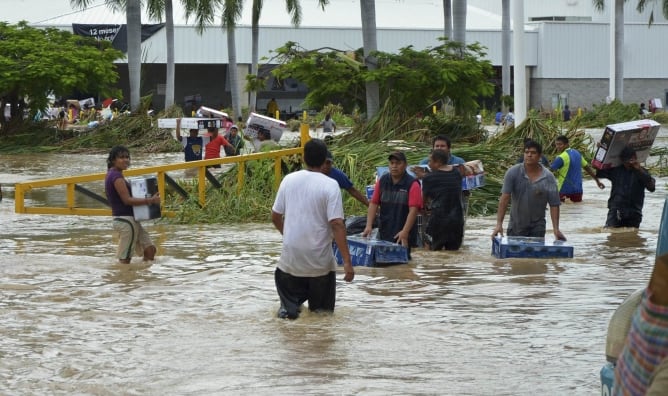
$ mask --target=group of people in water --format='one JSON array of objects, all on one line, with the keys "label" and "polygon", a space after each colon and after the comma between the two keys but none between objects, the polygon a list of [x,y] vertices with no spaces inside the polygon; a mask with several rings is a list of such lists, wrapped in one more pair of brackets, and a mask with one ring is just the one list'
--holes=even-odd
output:
[{"label": "group of people in water", "polygon": [[[354,277],[346,242],[339,235],[342,224],[345,239],[345,225],[343,221],[341,189],[345,189],[368,208],[366,224],[361,236],[370,236],[376,223],[379,239],[400,244],[407,248],[409,259],[411,250],[421,244],[429,250],[458,250],[462,244],[469,191],[462,190],[462,179],[471,172],[464,160],[451,153],[451,141],[447,136],[439,135],[432,139],[432,150],[421,166],[413,166],[409,174],[406,154],[398,150],[388,154],[388,172],[377,178],[370,200],[356,190],[348,177],[333,166],[333,158],[323,140],[311,139],[304,147],[304,161],[306,169],[286,175],[281,184],[272,211],[272,223],[284,234],[283,249],[276,276],[283,309],[281,316],[295,317],[300,298],[310,295],[309,288],[298,277],[328,276],[318,281],[331,283],[336,266],[331,245],[333,235],[342,255],[347,281]],[[509,203],[511,207],[507,236],[544,237],[546,232],[546,210],[549,206],[554,238],[562,240],[567,239],[559,227],[559,205],[567,199],[576,202],[582,201],[582,169],[586,170],[595,180],[600,189],[605,187],[598,178],[608,178],[612,183],[606,227],[638,227],[641,221],[645,190],[654,191],[656,181],[639,163],[632,147],[625,147],[620,154],[621,165],[594,172],[578,151],[568,146],[568,138],[560,135],[555,142],[559,154],[548,168],[541,164],[542,148],[536,141],[526,140],[522,159],[506,171],[499,201],[496,224],[491,237],[504,234],[503,222]],[[153,260],[156,248],[140,223],[133,218],[133,206],[160,203],[160,196],[135,198],[131,196],[129,186],[121,172],[129,167],[130,155],[126,147],[118,146],[112,149],[107,160],[108,170],[105,187],[112,210],[114,229],[120,236],[117,257],[121,263],[129,263],[133,252],[147,260]],[[333,297],[318,296],[328,302],[312,307],[333,308]],[[422,213],[425,225],[422,235],[418,235],[417,218]],[[234,145],[219,135],[222,147]],[[185,158],[201,159],[193,150]]]},{"label": "group of people in water", "polygon": [[[298,319],[304,302],[308,302],[308,310],[318,312],[332,312],[335,306],[337,264],[332,251],[332,239],[336,243],[343,261],[343,281],[350,282],[356,277],[347,243],[341,189],[345,189],[368,207],[366,225],[361,235],[369,236],[377,219],[379,239],[399,243],[409,250],[418,244],[417,216],[421,213],[427,219],[422,238],[423,245],[432,250],[456,250],[461,246],[469,193],[462,189],[462,179],[468,172],[465,161],[451,153],[451,142],[447,136],[440,135],[433,138],[431,154],[412,170],[415,177],[409,174],[406,155],[398,150],[388,154],[388,172],[377,179],[372,196],[368,199],[355,189],[346,175],[333,166],[333,158],[324,141],[312,138],[304,146],[304,169],[288,174],[283,178],[271,209],[272,223],[282,235],[282,249],[274,274],[276,289],[280,303],[278,318]],[[601,189],[606,188],[599,179],[606,178],[612,182],[605,227],[640,227],[645,191],[655,191],[655,179],[639,164],[636,151],[627,145],[619,154],[619,165],[594,171],[578,151],[570,147],[567,136],[559,136],[554,143],[559,154],[551,163],[543,156],[542,145],[532,140],[524,140],[522,158],[505,172],[492,238],[504,234],[504,217],[510,203],[511,209],[506,234],[510,236],[544,237],[546,232],[546,209],[549,208],[554,238],[561,240],[567,239],[559,226],[559,206],[566,200],[582,202],[582,169],[586,171]],[[634,335],[623,351],[615,378],[615,390],[649,390],[658,379],[653,376],[654,368],[668,366],[667,356],[668,300],[658,279],[668,281],[668,270],[663,269],[666,258],[662,256],[657,259],[655,271],[631,330]],[[156,248],[148,234],[133,215],[133,206],[161,203],[159,193],[149,197],[131,197],[129,185],[121,173],[131,164],[128,148],[117,146],[110,151],[107,161],[108,171],[105,181],[105,190],[112,210],[113,228],[120,238],[116,256],[120,263],[129,263],[134,253],[147,261],[154,260]],[[638,341],[647,338],[646,332],[656,330],[660,315],[664,342],[651,335],[652,345]],[[185,152],[186,160],[201,159],[204,142],[200,142],[199,153],[193,147]],[[237,152],[239,147],[222,137],[221,145]],[[191,130],[191,138],[197,138],[197,130]],[[640,356],[633,350],[644,350]]]}]

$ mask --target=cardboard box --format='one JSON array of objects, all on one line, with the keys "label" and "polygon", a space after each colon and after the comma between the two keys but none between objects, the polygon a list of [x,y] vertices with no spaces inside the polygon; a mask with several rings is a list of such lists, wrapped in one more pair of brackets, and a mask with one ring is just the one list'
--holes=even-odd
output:
[{"label": "cardboard box", "polygon": [[484,186],[485,182],[484,174],[473,174],[475,175],[470,175],[462,178],[462,190],[470,190]]},{"label": "cardboard box", "polygon": [[[398,244],[385,241],[352,236],[348,236],[347,240],[353,266],[374,266],[392,264],[400,264],[408,262],[408,253],[406,248]],[[334,254],[339,265],[343,265],[343,259],[335,243],[333,243]]]},{"label": "cardboard box", "polygon": [[[481,187],[485,185],[484,173],[480,173],[462,177],[462,190],[469,190]],[[379,166],[381,167],[376,167],[377,171],[377,178],[379,178],[389,171],[389,167],[385,166]],[[406,172],[413,177],[415,177],[415,173],[410,169],[414,166],[418,166],[426,168],[428,167],[425,165],[408,165]],[[367,194],[370,200],[369,189],[367,186]],[[371,193],[373,193],[374,186],[371,186]]]},{"label": "cardboard box", "polygon": [[222,111],[217,110],[204,106],[200,106],[198,110],[197,111],[198,115],[201,115],[202,117],[213,118],[230,118],[228,114]]},{"label": "cardboard box", "polygon": [[638,120],[629,122],[608,125],[603,134],[600,141],[600,145],[597,149],[592,164],[596,169],[605,169],[621,165],[621,161],[619,155],[623,148],[628,145],[635,149],[637,158],[639,162],[644,162],[648,158],[650,150],[652,146],[660,128],[660,124],[652,120]]},{"label": "cardboard box", "polygon": [[375,185],[367,185],[366,187],[366,191],[367,199],[370,200],[371,200],[372,197],[375,189]]},{"label": "cardboard box", "polygon": [[279,142],[286,127],[288,127],[286,123],[280,120],[251,112],[246,124],[244,134],[252,139],[256,139],[260,129],[268,129],[270,132],[272,140]]},{"label": "cardboard box", "polygon": [[573,258],[573,247],[569,245],[564,241],[547,241],[543,238],[525,237],[497,237],[493,238],[492,250],[492,254],[498,258]]},{"label": "cardboard box", "polygon": [[[181,118],[181,129],[186,131],[186,133],[188,129],[196,129],[205,130],[210,127],[222,128],[224,120],[220,118]],[[164,118],[162,119],[158,119],[158,127],[168,129],[176,129],[176,118]]]},{"label": "cardboard box", "polygon": [[[141,177],[129,178],[131,189],[131,193],[132,197],[145,198],[149,198],[158,192],[158,185],[156,177],[151,176],[149,177]],[[139,221],[144,220],[156,219],[161,217],[161,211],[160,204],[151,204],[149,205],[145,205],[133,206],[133,212],[135,220]]]}]

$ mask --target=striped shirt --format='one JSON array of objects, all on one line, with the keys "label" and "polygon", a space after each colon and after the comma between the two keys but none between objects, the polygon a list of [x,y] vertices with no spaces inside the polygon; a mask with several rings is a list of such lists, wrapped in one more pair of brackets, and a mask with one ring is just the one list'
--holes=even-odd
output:
[{"label": "striped shirt", "polygon": [[655,370],[668,355],[668,307],[655,304],[650,301],[650,292],[647,288],[643,293],[641,302],[633,317],[631,327],[624,347],[616,365],[613,391],[613,395],[645,395],[651,382]]}]

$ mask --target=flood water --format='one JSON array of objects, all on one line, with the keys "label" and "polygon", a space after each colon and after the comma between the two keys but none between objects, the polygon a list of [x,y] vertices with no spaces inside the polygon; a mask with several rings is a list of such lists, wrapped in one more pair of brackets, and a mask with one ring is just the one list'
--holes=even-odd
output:
[{"label": "flood water", "polygon": [[[105,155],[1,155],[0,180],[6,193],[0,207],[0,394],[158,395],[271,394],[349,394],[372,395],[405,394],[474,395],[600,395],[599,371],[605,360],[605,342],[608,320],[620,302],[629,294],[647,283],[652,269],[661,212],[666,194],[666,179],[658,179],[656,192],[647,194],[643,222],[638,232],[613,233],[602,231],[610,183],[602,192],[587,178],[583,203],[562,205],[561,228],[575,249],[574,259],[496,259],[489,254],[495,217],[469,218],[464,245],[459,252],[415,252],[409,264],[378,268],[356,267],[357,276],[351,284],[338,280],[336,312],[332,315],[303,314],[296,322],[276,319],[278,301],[272,276],[282,240],[269,222],[263,224],[171,225],[164,222],[148,223],[147,228],[158,246],[158,257],[151,266],[115,264],[110,218],[15,214],[11,184],[16,182],[105,171]],[[182,161],[182,154],[133,156],[133,167]]]}]

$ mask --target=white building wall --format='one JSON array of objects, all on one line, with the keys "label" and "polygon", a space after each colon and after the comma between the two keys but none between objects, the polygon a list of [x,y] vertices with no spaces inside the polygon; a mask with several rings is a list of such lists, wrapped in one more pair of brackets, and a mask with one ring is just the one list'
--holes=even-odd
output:
[{"label": "white building wall", "polygon": [[[534,78],[567,78],[571,79],[592,78],[607,78],[609,74],[609,24],[591,23],[550,22],[538,24],[540,31],[540,41],[537,46],[538,56],[537,67],[534,73]],[[624,78],[668,78],[668,52],[656,50],[662,37],[668,37],[668,24],[653,25],[650,29],[646,24],[629,24],[625,26],[624,63]]]}]

